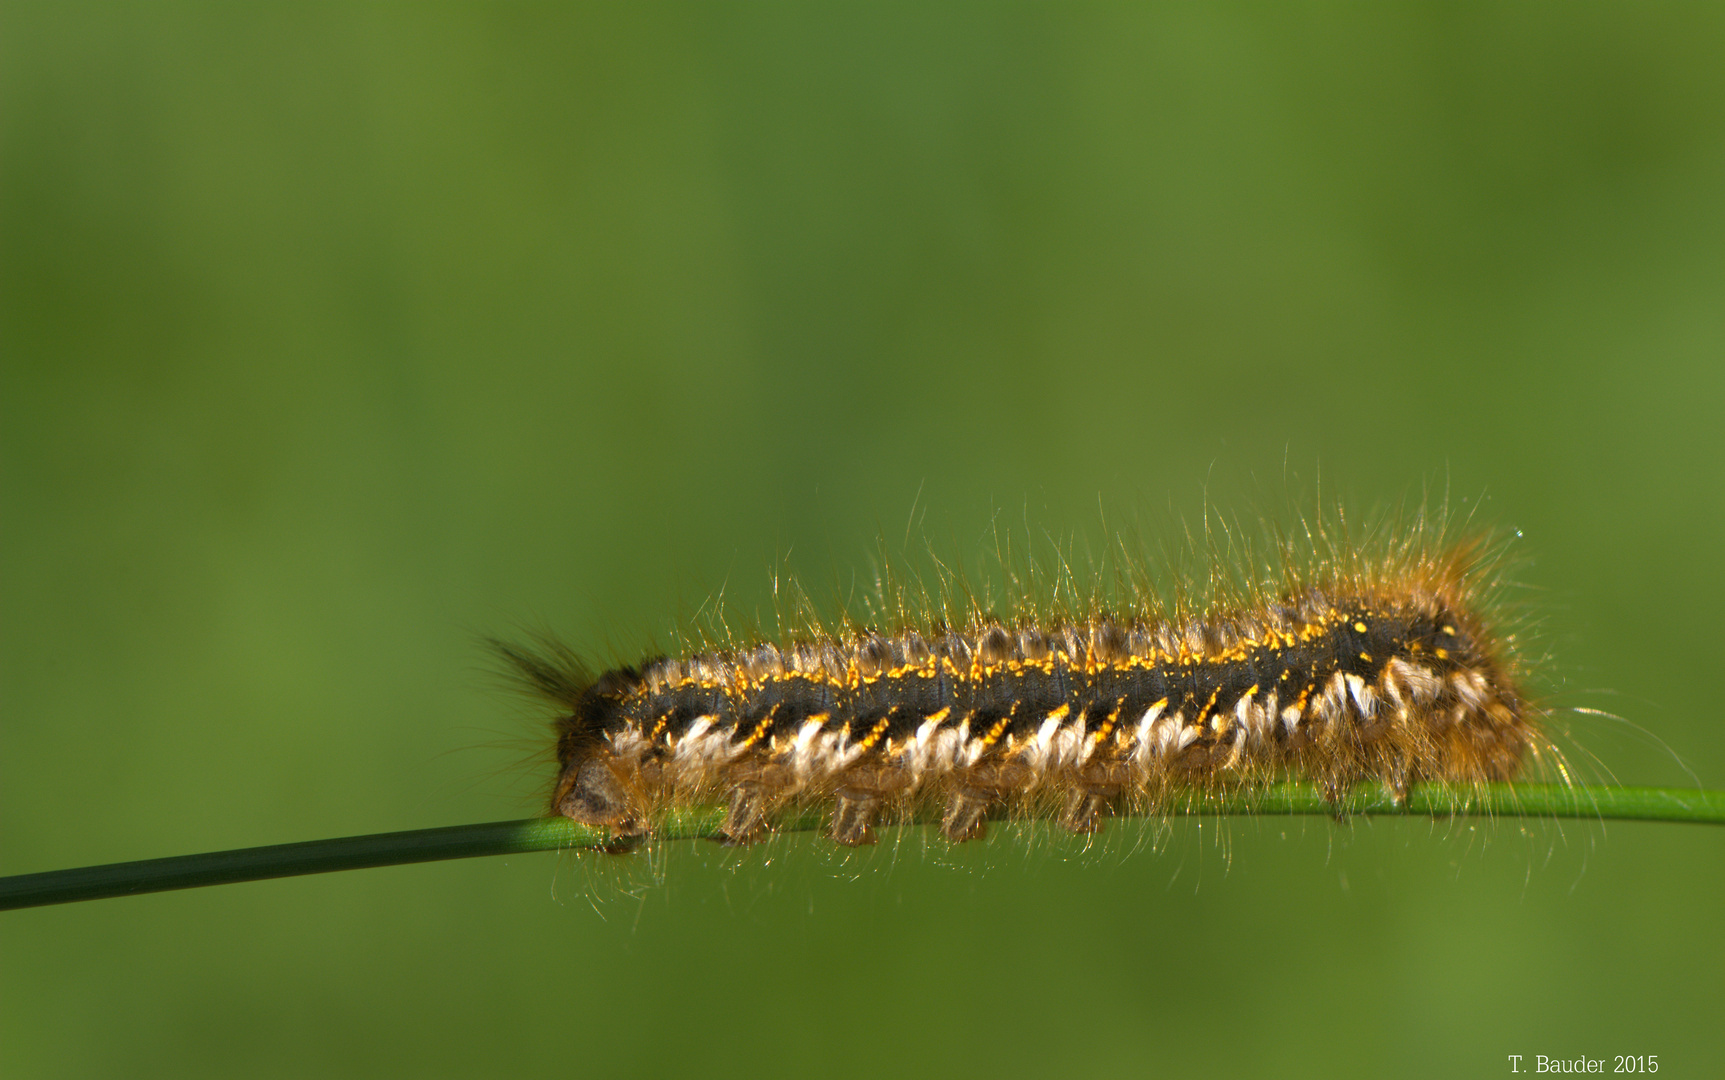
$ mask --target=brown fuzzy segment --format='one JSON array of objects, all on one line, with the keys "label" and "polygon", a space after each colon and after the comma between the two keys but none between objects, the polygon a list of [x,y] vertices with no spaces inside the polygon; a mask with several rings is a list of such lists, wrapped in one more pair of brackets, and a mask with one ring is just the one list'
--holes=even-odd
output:
[{"label": "brown fuzzy segment", "polygon": [[1184,792],[1215,790],[1290,776],[1318,782],[1334,801],[1359,781],[1380,780],[1401,798],[1412,783],[1429,780],[1468,784],[1513,777],[1537,734],[1502,647],[1472,607],[1474,587],[1455,557],[1408,560],[1400,570],[1342,574],[1184,618],[1128,610],[1012,624],[978,616],[959,628],[932,622],[883,635],[865,630],[660,659],[590,677],[569,651],[553,646],[549,655],[503,650],[526,679],[568,710],[557,721],[559,772],[551,810],[623,837],[649,834],[657,814],[671,806],[724,804],[723,836],[741,844],[760,837],[783,808],[821,802],[831,807],[829,836],[843,845],[872,844],[877,817],[939,800],[943,833],[954,841],[982,836],[992,810],[1045,801],[1067,829],[1086,833],[1122,805],[1141,810],[1167,805]]}]

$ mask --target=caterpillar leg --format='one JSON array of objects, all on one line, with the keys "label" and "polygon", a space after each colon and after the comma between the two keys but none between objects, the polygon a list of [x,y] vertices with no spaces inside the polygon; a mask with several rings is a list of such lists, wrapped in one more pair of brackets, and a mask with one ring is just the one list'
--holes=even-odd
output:
[{"label": "caterpillar leg", "polygon": [[717,839],[728,845],[739,846],[751,844],[763,839],[767,830],[771,801],[761,786],[755,783],[746,782],[735,785],[730,794],[726,815],[720,827]]},{"label": "caterpillar leg", "polygon": [[983,838],[986,834],[986,814],[993,800],[993,796],[970,788],[957,787],[952,790],[944,809],[940,828],[942,833],[949,841],[958,842]]},{"label": "caterpillar leg", "polygon": [[835,793],[836,803],[830,837],[839,844],[852,847],[872,845],[878,841],[872,824],[882,805],[882,799],[878,793],[849,789],[841,789]]},{"label": "caterpillar leg", "polygon": [[1066,795],[1059,820],[1062,827],[1074,834],[1086,834],[1098,832],[1104,827],[1103,819],[1110,810],[1110,805],[1114,797],[1118,795],[1118,787],[1111,790],[1091,787],[1076,787]]}]

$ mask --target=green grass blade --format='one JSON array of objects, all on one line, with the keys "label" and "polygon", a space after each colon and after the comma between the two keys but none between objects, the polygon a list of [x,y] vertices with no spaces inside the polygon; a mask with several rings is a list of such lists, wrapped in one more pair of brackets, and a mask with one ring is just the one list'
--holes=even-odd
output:
[{"label": "green grass blade", "polygon": [[[489,823],[331,839],[62,870],[0,878],[0,910],[274,878],[431,861],[551,850],[604,849],[609,841],[605,831],[581,826],[560,817]],[[1355,793],[1343,801],[1342,813],[1349,815],[1543,817],[1725,824],[1725,793],[1683,789],[1494,784],[1475,789],[1417,788],[1401,806],[1380,790]],[[1338,811],[1311,785],[1283,782],[1255,792],[1194,795],[1168,810],[1171,815],[1335,815]],[[676,812],[659,823],[654,839],[666,841],[712,837],[724,814],[717,808]],[[817,808],[794,814],[778,823],[781,832],[821,829],[825,811]],[[920,826],[932,819],[933,811],[911,822]]]}]

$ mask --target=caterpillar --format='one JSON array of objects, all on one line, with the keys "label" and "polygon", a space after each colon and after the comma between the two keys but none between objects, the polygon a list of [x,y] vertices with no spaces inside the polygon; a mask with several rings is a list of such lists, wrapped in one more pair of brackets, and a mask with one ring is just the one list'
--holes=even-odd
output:
[{"label": "caterpillar", "polygon": [[1523,693],[1514,639],[1490,625],[1495,557],[1487,539],[1451,543],[1426,526],[1353,547],[1320,532],[1304,556],[1284,540],[1278,560],[1243,586],[1213,588],[1202,602],[1165,602],[1155,589],[1136,584],[1122,603],[1096,599],[1052,611],[1031,603],[1004,615],[972,599],[955,615],[899,600],[893,626],[857,621],[771,640],[761,637],[594,672],[574,651],[547,637],[533,647],[492,643],[527,687],[554,703],[557,771],[550,812],[609,831],[622,850],[651,833],[656,816],[677,806],[724,805],[720,839],[740,845],[760,840],[787,807],[829,806],[827,836],[842,846],[873,844],[878,822],[936,803],[941,834],[955,843],[983,836],[991,814],[1036,803],[1074,834],[1097,831],[1112,812],[1151,811],[1185,795],[1289,777],[1312,781],[1336,804],[1358,783],[1379,780],[1400,800],[1416,782],[1475,784],[1512,778],[1540,739],[1537,710]]}]

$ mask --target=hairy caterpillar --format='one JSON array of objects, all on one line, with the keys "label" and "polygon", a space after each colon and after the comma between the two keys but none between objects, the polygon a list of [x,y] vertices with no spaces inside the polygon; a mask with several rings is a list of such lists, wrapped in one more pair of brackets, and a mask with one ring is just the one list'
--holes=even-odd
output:
[{"label": "hairy caterpillar", "polygon": [[1400,799],[1419,781],[1471,784],[1511,778],[1541,741],[1535,710],[1521,691],[1512,636],[1495,633],[1486,616],[1495,580],[1490,542],[1446,542],[1441,529],[1422,525],[1351,547],[1319,530],[1302,555],[1291,541],[1279,545],[1280,558],[1240,585],[1215,587],[1203,602],[1164,602],[1158,591],[1136,584],[1124,599],[1000,614],[973,600],[955,614],[897,601],[893,625],[812,629],[783,641],[755,640],[593,673],[570,649],[547,639],[536,649],[496,644],[521,679],[558,707],[553,813],[610,830],[621,846],[651,833],[657,814],[684,805],[726,805],[722,838],[745,844],[763,836],[777,813],[791,806],[830,805],[828,836],[844,846],[874,843],[876,822],[937,800],[942,834],[955,842],[982,836],[991,810],[1038,803],[1073,832],[1095,831],[1110,811],[1151,811],[1185,794],[1292,776],[1314,781],[1335,802],[1362,780],[1380,780]]}]

